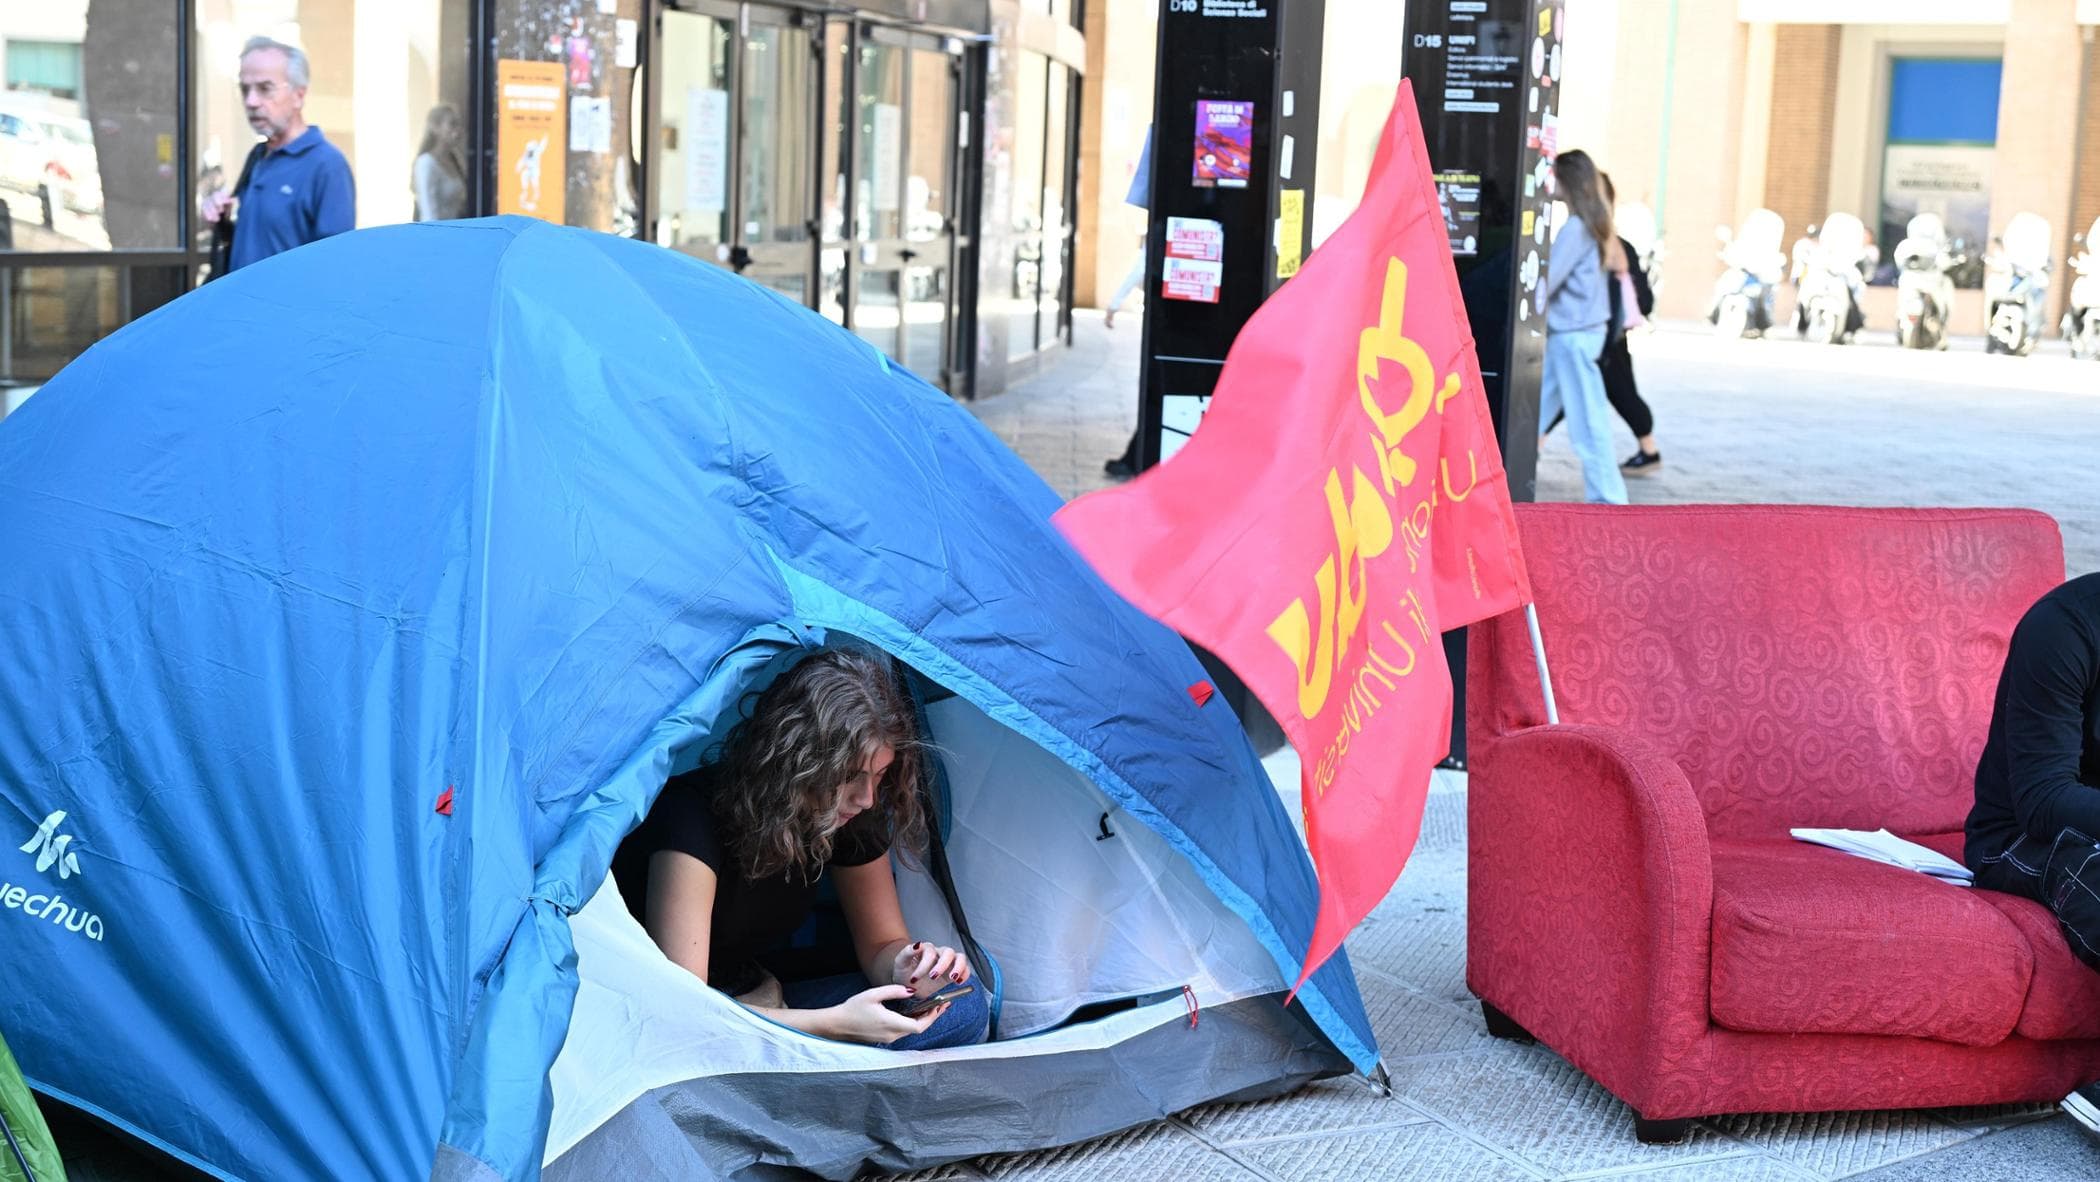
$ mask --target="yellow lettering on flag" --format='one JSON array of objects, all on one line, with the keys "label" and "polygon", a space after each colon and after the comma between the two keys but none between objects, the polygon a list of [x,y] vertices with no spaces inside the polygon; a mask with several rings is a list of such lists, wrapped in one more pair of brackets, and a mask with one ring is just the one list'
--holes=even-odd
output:
[{"label": "yellow lettering on flag", "polygon": [[[1418,464],[1401,450],[1406,436],[1427,417],[1434,405],[1439,406],[1457,392],[1460,382],[1458,374],[1446,375],[1444,391],[1439,399],[1433,367],[1424,349],[1403,334],[1408,269],[1404,261],[1389,258],[1377,325],[1360,333],[1357,372],[1360,399],[1377,432],[1379,464],[1387,495],[1397,495],[1396,485],[1412,485]],[[1397,411],[1388,411],[1378,396],[1381,372],[1387,362],[1399,366],[1408,375],[1408,391]]]}]

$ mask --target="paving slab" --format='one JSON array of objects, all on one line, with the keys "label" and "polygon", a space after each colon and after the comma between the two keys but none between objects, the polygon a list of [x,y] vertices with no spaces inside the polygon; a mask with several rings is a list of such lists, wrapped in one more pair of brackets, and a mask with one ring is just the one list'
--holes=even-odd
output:
[{"label": "paving slab", "polygon": [[1453,1130],[1429,1123],[1358,1132],[1296,1142],[1251,1146],[1243,1154],[1273,1178],[1295,1182],[1360,1182],[1369,1178],[1390,1182],[1443,1182],[1460,1179],[1470,1182],[1535,1182],[1544,1176]]}]

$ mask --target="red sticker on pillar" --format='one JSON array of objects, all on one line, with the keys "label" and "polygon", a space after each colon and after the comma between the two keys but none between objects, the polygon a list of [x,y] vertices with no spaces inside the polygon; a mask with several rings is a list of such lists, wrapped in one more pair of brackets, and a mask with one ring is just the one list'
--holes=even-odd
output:
[{"label": "red sticker on pillar", "polygon": [[1168,217],[1162,272],[1162,295],[1165,299],[1218,304],[1222,277],[1223,226],[1220,222],[1207,219]]}]

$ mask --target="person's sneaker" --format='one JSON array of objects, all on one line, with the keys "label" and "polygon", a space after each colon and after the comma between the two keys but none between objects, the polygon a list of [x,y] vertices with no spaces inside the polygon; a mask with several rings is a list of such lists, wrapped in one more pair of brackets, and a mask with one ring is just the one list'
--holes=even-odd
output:
[{"label": "person's sneaker", "polygon": [[2076,1089],[2060,1102],[2060,1108],[2089,1136],[2100,1139],[2100,1081]]},{"label": "person's sneaker", "polygon": [[1638,452],[1622,464],[1622,471],[1631,475],[1651,475],[1662,466],[1662,458],[1659,452],[1636,451]]},{"label": "person's sneaker", "polygon": [[1105,462],[1103,466],[1104,473],[1111,478],[1118,480],[1126,480],[1135,476],[1136,472],[1135,467],[1123,459],[1119,457]]}]

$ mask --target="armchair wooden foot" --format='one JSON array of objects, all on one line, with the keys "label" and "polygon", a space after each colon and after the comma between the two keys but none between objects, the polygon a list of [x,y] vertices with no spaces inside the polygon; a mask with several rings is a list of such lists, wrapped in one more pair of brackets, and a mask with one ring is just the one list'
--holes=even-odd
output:
[{"label": "armchair wooden foot", "polygon": [[1652,1120],[1635,1115],[1635,1133],[1639,1142],[1645,1144],[1670,1144],[1684,1141],[1689,1136],[1693,1120],[1689,1118],[1681,1118],[1661,1120]]},{"label": "armchair wooden foot", "polygon": [[1534,1036],[1511,1018],[1483,999],[1480,1004],[1486,1028],[1489,1034],[1497,1038],[1529,1044],[1536,1041]]}]

